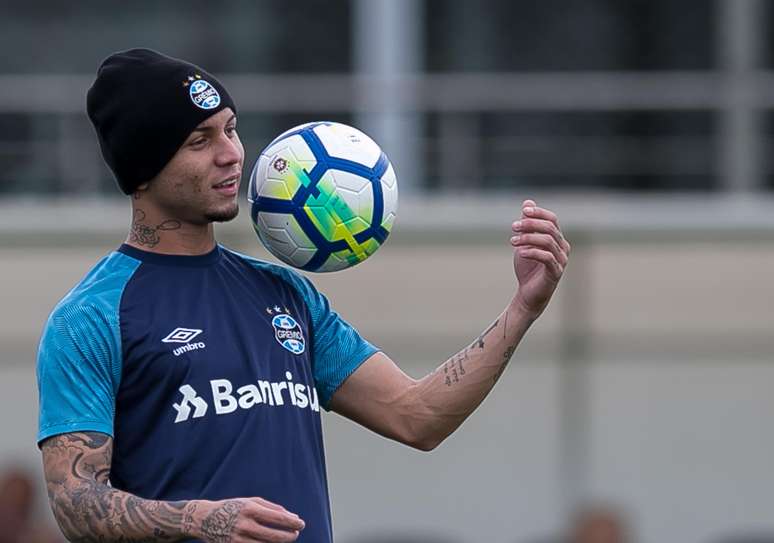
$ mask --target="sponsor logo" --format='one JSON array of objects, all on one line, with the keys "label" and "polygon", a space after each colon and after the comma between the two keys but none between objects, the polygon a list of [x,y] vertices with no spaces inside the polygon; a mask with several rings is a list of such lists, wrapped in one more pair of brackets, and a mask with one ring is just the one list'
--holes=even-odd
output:
[{"label": "sponsor logo", "polygon": [[207,345],[202,342],[192,342],[193,339],[204,331],[200,329],[191,329],[178,327],[165,337],[161,342],[168,343],[182,343],[183,345],[174,349],[172,352],[175,356],[179,356],[183,353],[199,349],[204,349]]},{"label": "sponsor logo", "polygon": [[302,409],[309,409],[314,412],[319,412],[319,399],[315,387],[302,383],[294,382],[292,373],[288,370],[285,374],[286,380],[275,382],[260,380],[241,386],[235,390],[232,382],[227,379],[216,379],[210,380],[211,403],[209,405],[188,383],[178,388],[184,398],[178,403],[174,403],[173,407],[177,414],[174,422],[178,423],[204,417],[208,410],[208,406],[212,405],[216,415],[225,415],[240,410],[247,410],[259,407],[280,407]]},{"label": "sponsor logo", "polygon": [[293,317],[285,313],[274,315],[271,322],[275,332],[275,338],[285,349],[297,355],[303,353],[305,349],[305,341],[302,330],[300,326]]},{"label": "sponsor logo", "polygon": [[197,79],[188,86],[189,91],[189,95],[193,103],[199,108],[207,110],[217,108],[221,102],[221,98],[218,92],[210,83],[203,79]]},{"label": "sponsor logo", "polygon": [[208,409],[208,405],[202,398],[198,397],[196,392],[191,386],[186,384],[180,387],[179,390],[183,397],[180,403],[174,403],[173,408],[178,413],[174,422],[177,423],[188,420],[191,414],[191,404],[194,407],[193,418],[200,418],[205,415]]}]

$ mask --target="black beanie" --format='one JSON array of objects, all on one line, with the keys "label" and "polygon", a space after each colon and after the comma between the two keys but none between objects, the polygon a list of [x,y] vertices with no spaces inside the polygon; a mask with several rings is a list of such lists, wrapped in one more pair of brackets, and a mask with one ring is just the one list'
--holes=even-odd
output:
[{"label": "black beanie", "polygon": [[215,77],[195,65],[146,49],[133,49],[112,54],[100,66],[94,83],[87,93],[87,113],[96,130],[104,159],[113,172],[122,191],[130,195],[139,185],[152,179],[164,168],[194,129],[202,122],[214,114],[228,107],[236,113],[235,105],[226,90]]}]

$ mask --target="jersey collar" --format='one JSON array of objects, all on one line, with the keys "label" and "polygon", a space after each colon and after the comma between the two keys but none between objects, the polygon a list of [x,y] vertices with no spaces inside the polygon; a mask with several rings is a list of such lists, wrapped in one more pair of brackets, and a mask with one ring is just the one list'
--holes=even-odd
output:
[{"label": "jersey collar", "polygon": [[219,245],[216,244],[215,248],[210,252],[200,255],[191,255],[165,254],[145,251],[123,243],[118,249],[119,252],[145,263],[167,266],[198,267],[205,267],[217,263],[221,256],[222,251]]}]

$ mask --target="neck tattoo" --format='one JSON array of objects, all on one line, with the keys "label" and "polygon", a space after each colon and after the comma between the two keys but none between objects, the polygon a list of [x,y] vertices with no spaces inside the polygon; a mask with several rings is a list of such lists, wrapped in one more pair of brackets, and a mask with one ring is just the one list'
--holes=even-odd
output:
[{"label": "neck tattoo", "polygon": [[139,209],[134,209],[132,224],[130,234],[130,241],[139,245],[154,248],[160,241],[159,231],[163,231],[176,230],[181,228],[181,222],[177,220],[166,220],[155,226],[148,225],[143,222],[146,218],[145,212]]}]

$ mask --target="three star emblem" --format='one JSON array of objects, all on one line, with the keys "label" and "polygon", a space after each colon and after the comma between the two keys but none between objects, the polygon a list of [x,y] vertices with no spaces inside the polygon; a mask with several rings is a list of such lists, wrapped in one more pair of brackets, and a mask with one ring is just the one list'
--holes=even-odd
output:
[{"label": "three star emblem", "polygon": [[200,74],[196,74],[193,76],[188,76],[186,80],[182,82],[182,86],[187,88],[190,84],[190,83],[198,79],[202,79]]}]

